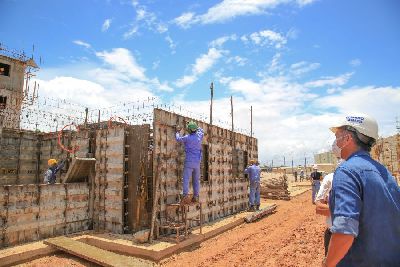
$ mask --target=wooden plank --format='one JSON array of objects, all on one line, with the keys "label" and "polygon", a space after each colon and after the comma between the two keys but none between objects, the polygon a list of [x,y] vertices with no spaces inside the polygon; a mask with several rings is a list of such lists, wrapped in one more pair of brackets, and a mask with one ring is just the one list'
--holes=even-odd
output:
[{"label": "wooden plank", "polygon": [[248,223],[253,222],[263,217],[273,213],[278,205],[274,204],[268,207],[252,213],[244,218],[244,220]]},{"label": "wooden plank", "polygon": [[93,262],[102,266],[133,266],[153,266],[153,263],[145,260],[139,259],[118,254],[105,250],[65,237],[56,237],[44,241],[44,243],[51,246],[68,253],[87,260]]},{"label": "wooden plank", "polygon": [[81,182],[83,182],[88,179],[90,172],[94,167],[96,162],[96,158],[74,158],[73,157],[71,166],[68,169],[68,171],[64,179],[64,183]]}]

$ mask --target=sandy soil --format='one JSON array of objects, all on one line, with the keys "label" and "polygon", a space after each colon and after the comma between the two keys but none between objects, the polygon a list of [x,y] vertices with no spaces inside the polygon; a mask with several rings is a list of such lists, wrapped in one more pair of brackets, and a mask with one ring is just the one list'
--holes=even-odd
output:
[{"label": "sandy soil", "polygon": [[[311,204],[311,192],[309,191],[294,198],[290,201],[273,201],[279,205],[276,213],[251,224],[244,224],[202,243],[197,247],[173,256],[162,261],[160,265],[165,267],[188,266],[281,266],[287,267],[296,266],[304,267],[319,266],[324,252],[323,243],[324,219],[320,216],[315,215],[315,206]],[[62,253],[33,261],[19,266],[97,266],[81,259]]]},{"label": "sandy soil", "polygon": [[163,261],[161,266],[289,266],[299,266],[303,267],[316,266],[320,266],[324,254],[323,241],[324,221],[322,217],[315,215],[315,206],[311,204],[310,197],[310,191],[298,196],[290,201],[275,201],[279,205],[276,213],[255,223],[249,224],[244,224],[240,226],[202,243],[200,247],[190,252],[184,252]]},{"label": "sandy soil", "polygon": [[49,266],[60,267],[68,267],[72,266],[77,267],[96,267],[100,265],[98,265],[71,255],[66,253],[56,253],[58,254],[37,259],[30,262],[21,264],[15,266],[22,267],[45,267]]}]

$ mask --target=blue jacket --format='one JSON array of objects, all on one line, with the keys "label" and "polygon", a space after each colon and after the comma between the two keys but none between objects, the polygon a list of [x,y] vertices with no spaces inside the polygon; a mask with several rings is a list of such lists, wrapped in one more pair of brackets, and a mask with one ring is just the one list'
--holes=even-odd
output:
[{"label": "blue jacket", "polygon": [[202,141],[204,134],[203,129],[199,128],[198,128],[196,132],[184,136],[180,136],[179,132],[176,133],[176,141],[183,143],[185,146],[185,153],[186,155],[185,159],[185,163],[192,163],[199,164],[201,160],[202,156]]},{"label": "blue jacket", "polygon": [[249,174],[249,178],[250,182],[259,182],[260,180],[260,178],[261,168],[254,164],[245,169],[244,172],[245,174]]},{"label": "blue jacket", "polygon": [[353,235],[355,238],[351,247],[347,253],[337,266],[400,266],[400,188],[397,184],[394,178],[384,166],[372,159],[368,153],[364,151],[357,151],[338,167],[334,174],[333,182],[329,200],[329,204],[333,223],[331,229],[332,233],[339,233]]}]

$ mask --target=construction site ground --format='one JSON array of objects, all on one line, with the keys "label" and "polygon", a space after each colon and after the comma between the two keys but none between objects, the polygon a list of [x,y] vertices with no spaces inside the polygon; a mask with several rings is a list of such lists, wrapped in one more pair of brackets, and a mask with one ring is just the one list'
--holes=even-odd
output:
[{"label": "construction site ground", "polygon": [[[311,194],[308,181],[301,183],[291,183],[289,189],[294,196],[291,201],[275,200],[263,200],[263,205],[274,203],[278,205],[276,212],[272,215],[250,224],[245,223],[205,241],[191,246],[181,252],[159,262],[159,266],[318,266],[323,258],[323,243],[324,219],[320,216],[315,215],[315,206],[311,204]],[[59,252],[52,255],[43,257],[18,265],[23,266],[98,266],[92,263],[68,254]]]}]

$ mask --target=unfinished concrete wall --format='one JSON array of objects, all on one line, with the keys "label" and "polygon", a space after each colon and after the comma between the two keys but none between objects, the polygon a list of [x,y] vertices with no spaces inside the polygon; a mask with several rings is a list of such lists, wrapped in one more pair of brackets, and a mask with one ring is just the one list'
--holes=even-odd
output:
[{"label": "unfinished concrete wall", "polygon": [[149,227],[151,214],[152,194],[152,181],[153,177],[152,162],[152,141],[150,125],[136,125],[127,127],[125,153],[127,160],[125,163],[124,188],[127,202],[124,202],[125,226],[125,232],[135,232]]},{"label": "unfinished concrete wall", "polygon": [[90,223],[90,219],[88,215],[88,195],[89,191],[87,183],[70,183],[72,184],[36,185],[16,185],[0,186],[0,247],[8,246],[41,239],[48,237],[67,234],[87,230]]},{"label": "unfinished concrete wall", "polygon": [[[205,135],[203,142],[203,155],[200,200],[203,205],[204,221],[211,221],[240,211],[246,208],[248,204],[248,195],[247,191],[248,181],[242,172],[249,159],[257,159],[258,155],[256,139],[202,122],[197,122],[199,127],[203,128]],[[154,183],[159,179],[159,185],[155,192],[158,204],[156,208],[158,221],[164,220],[167,204],[178,203],[179,195],[182,191],[182,179],[184,159],[184,146],[175,141],[175,125],[185,126],[188,121],[192,119],[155,108],[154,113],[154,159],[153,163]],[[191,210],[188,216],[192,216],[197,211]]]},{"label": "unfinished concrete wall", "polygon": [[379,139],[371,151],[371,156],[376,160],[380,162],[387,167],[392,174],[398,178],[400,178],[400,133],[392,136],[384,138]]},{"label": "unfinished concrete wall", "polygon": [[[53,158],[60,160],[73,156],[81,157],[85,157],[89,154],[90,150],[89,144],[90,140],[89,136],[91,132],[90,130],[84,130],[77,132],[68,132],[62,136],[61,141],[63,145],[74,147],[79,145],[79,150],[73,155],[69,155],[69,153],[61,149],[58,143],[58,133],[37,133],[32,131],[8,129],[4,129],[0,135],[0,185],[13,184],[25,184],[42,183],[44,173],[48,167],[47,163],[48,159]],[[57,176],[57,182],[61,182],[68,168],[68,162]]]},{"label": "unfinished concrete wall", "polygon": [[25,184],[34,183],[36,180],[36,175],[38,167],[38,163],[37,159],[40,152],[38,148],[38,138],[36,134],[32,132],[7,129],[3,129],[2,134],[0,134],[0,184]]},{"label": "unfinished concrete wall", "polygon": [[123,187],[124,181],[124,169],[126,157],[124,152],[125,146],[125,126],[120,126],[116,125],[109,129],[96,130],[96,168],[95,181],[94,218],[94,230],[102,229],[110,231],[114,233],[123,233],[123,227],[124,223],[123,219],[124,195]]}]

